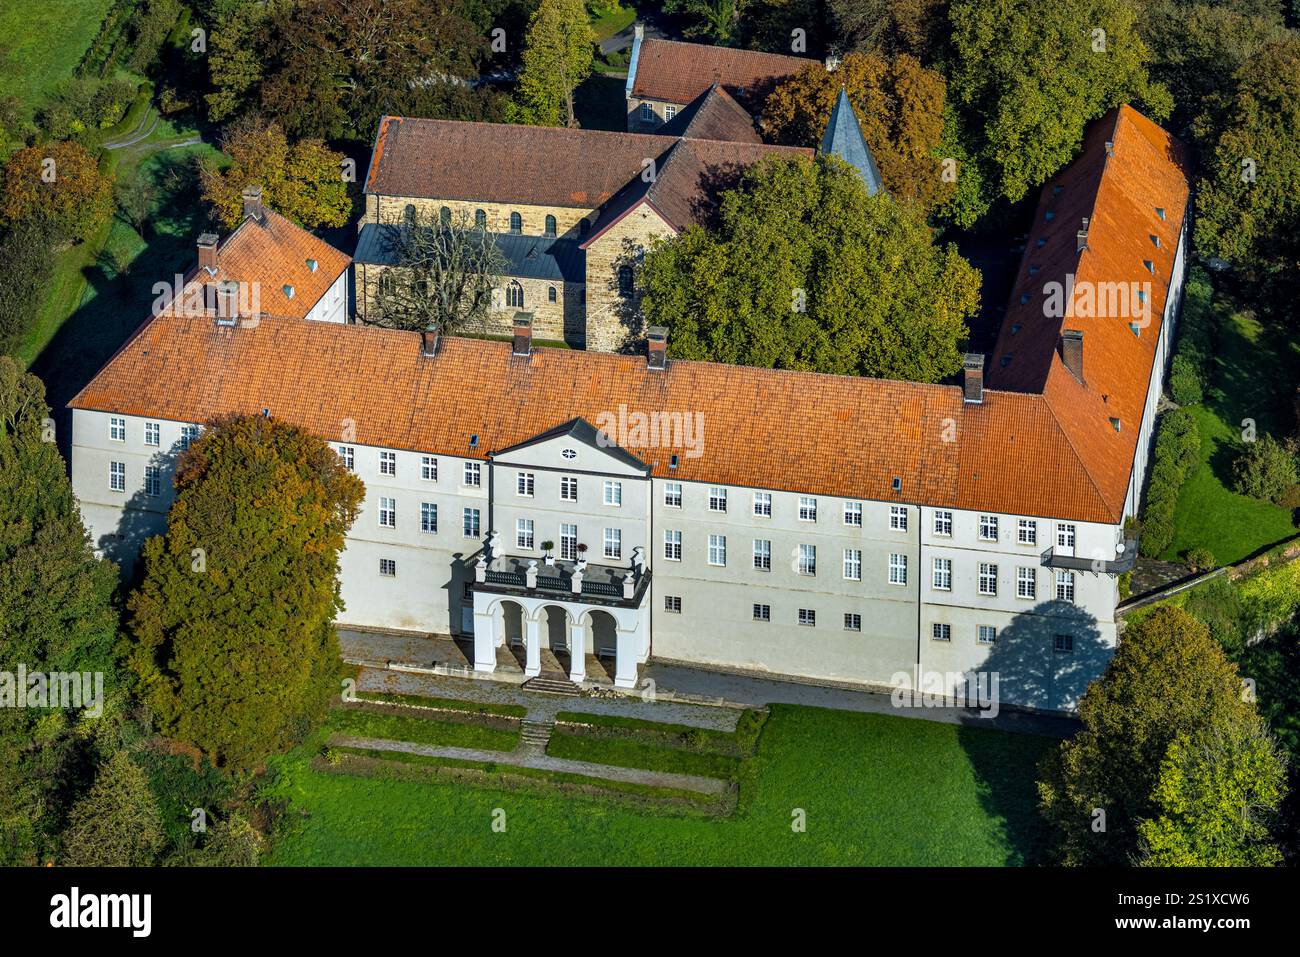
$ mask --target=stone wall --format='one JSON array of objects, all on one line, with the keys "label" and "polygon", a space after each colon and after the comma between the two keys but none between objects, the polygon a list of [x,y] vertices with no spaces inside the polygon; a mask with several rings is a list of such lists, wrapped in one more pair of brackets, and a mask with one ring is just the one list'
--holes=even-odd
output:
[{"label": "stone wall", "polygon": [[619,267],[632,264],[634,270],[639,262],[639,253],[649,248],[654,240],[675,234],[671,227],[647,204],[641,203],[588,247],[586,258],[586,347],[591,350],[612,352],[621,350],[632,340],[640,339],[643,335],[638,296],[629,298],[620,295],[618,285]]},{"label": "stone wall", "polygon": [[[685,107],[680,104],[671,104],[663,101],[634,97],[627,97],[627,128],[629,132],[644,133],[655,133],[672,117],[668,115],[669,109],[675,114]],[[641,104],[647,104],[654,110],[654,120],[645,120],[641,114]]]},{"label": "stone wall", "polygon": [[596,219],[595,210],[583,207],[561,207],[521,204],[505,204],[456,200],[398,197],[367,194],[367,207],[364,223],[403,223],[407,205],[415,205],[423,221],[436,221],[443,206],[449,207],[456,218],[463,210],[472,224],[477,210],[482,209],[487,216],[487,229],[492,232],[510,233],[510,212],[519,212],[522,218],[522,234],[540,236],[545,234],[545,215],[553,215],[557,222],[557,237],[576,239],[582,235],[580,224],[584,219],[591,223]]}]

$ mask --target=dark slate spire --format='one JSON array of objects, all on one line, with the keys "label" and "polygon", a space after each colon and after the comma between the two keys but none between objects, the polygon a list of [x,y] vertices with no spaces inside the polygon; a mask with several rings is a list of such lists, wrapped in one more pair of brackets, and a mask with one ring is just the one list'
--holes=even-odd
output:
[{"label": "dark slate spire", "polygon": [[836,155],[854,167],[859,173],[870,195],[887,194],[876,163],[863,137],[859,123],[844,89],[842,88],[835,105],[821,145],[821,153]]}]

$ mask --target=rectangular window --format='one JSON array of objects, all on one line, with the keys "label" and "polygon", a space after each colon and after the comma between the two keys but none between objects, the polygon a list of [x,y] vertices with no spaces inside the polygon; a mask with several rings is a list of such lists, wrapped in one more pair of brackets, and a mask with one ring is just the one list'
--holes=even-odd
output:
[{"label": "rectangular window", "polygon": [[907,556],[902,554],[891,553],[889,557],[889,568],[888,579],[890,584],[897,585],[907,585]]},{"label": "rectangular window", "polygon": [[438,462],[436,457],[430,456],[422,456],[421,461],[420,474],[421,480],[425,481],[436,482],[438,478]]},{"label": "rectangular window", "polygon": [[946,591],[951,590],[952,580],[952,563],[950,559],[935,557],[933,561],[932,578],[933,589]]},{"label": "rectangular window", "polygon": [[603,534],[603,553],[605,558],[610,559],[621,559],[621,529],[615,528],[605,528]]},{"label": "rectangular window", "polygon": [[201,432],[201,427],[197,425],[187,425],[182,427],[181,436],[181,449],[188,449],[191,445],[193,441],[197,440]]},{"label": "rectangular window", "polygon": [[578,481],[576,477],[566,476],[561,478],[560,487],[560,498],[562,501],[575,502],[578,500]]},{"label": "rectangular window", "polygon": [[535,489],[535,477],[534,473],[526,472],[518,472],[516,475],[516,495],[523,497],[533,497]]},{"label": "rectangular window", "polygon": [[934,513],[934,520],[933,531],[936,536],[951,537],[952,533],[952,512],[948,510],[939,510]]},{"label": "rectangular window", "polygon": [[843,522],[845,526],[861,527],[862,523],[863,507],[861,502],[850,501],[844,503]]},{"label": "rectangular window", "polygon": [[682,605],[680,596],[665,596],[665,603],[664,608],[666,612],[680,614]]},{"label": "rectangular window", "polygon": [[126,438],[126,418],[110,417],[110,440],[124,442]]},{"label": "rectangular window", "polygon": [[145,422],[144,427],[144,441],[146,446],[160,446],[160,423],[154,422]]},{"label": "rectangular window", "polygon": [[578,556],[578,532],[576,524],[566,524],[560,525],[560,558],[563,560],[576,561]]},{"label": "rectangular window", "polygon": [[126,470],[125,463],[121,462],[110,462],[110,468],[109,473],[111,491],[124,492],[126,485]]},{"label": "rectangular window", "polygon": [[603,486],[604,496],[604,503],[606,506],[619,507],[622,503],[622,484],[618,481],[605,481]]},{"label": "rectangular window", "polygon": [[379,559],[379,572],[381,576],[388,577],[394,577],[396,574],[396,565],[395,560],[389,559]]},{"label": "rectangular window", "polygon": [[889,526],[891,530],[902,531],[907,531],[908,525],[908,511],[906,506],[891,506],[890,511]]},{"label": "rectangular window", "polygon": [[655,119],[655,114],[653,108],[650,103],[644,102],[640,104],[640,116],[642,120],[648,122]]},{"label": "rectangular window", "polygon": [[934,623],[932,626],[932,639],[946,642],[951,640],[951,625],[943,623]]},{"label": "rectangular window", "polygon": [[861,632],[861,615],[857,613],[844,613],[844,626],[845,630],[856,632]]},{"label": "rectangular window", "polygon": [[755,492],[753,495],[753,515],[760,517],[771,517],[772,513],[772,497],[770,493],[762,492]]},{"label": "rectangular window", "polygon": [[816,572],[816,545],[800,544],[799,548],[798,571],[799,575],[815,576]]},{"label": "rectangular window", "polygon": [[812,609],[799,608],[797,621],[800,626],[815,627],[816,621],[816,611]]},{"label": "rectangular window", "polygon": [[998,516],[980,515],[979,520],[979,539],[987,541],[998,541]]},{"label": "rectangular window", "polygon": [[1017,567],[1017,597],[1024,599],[1036,599],[1036,569],[1032,567],[1022,567]]},{"label": "rectangular window", "polygon": [[677,482],[666,482],[664,488],[664,507],[678,508],[682,507],[682,484]]},{"label": "rectangular window", "polygon": [[710,511],[726,513],[727,509],[727,490],[722,487],[710,487],[708,502]]},{"label": "rectangular window", "polygon": [[845,549],[843,555],[843,576],[845,580],[860,581],[862,570],[862,551],[857,549]]},{"label": "rectangular window", "polygon": [[1056,599],[1059,601],[1070,602],[1074,602],[1075,596],[1075,577],[1073,571],[1058,571],[1056,574]]},{"label": "rectangular window", "polygon": [[517,519],[516,526],[516,547],[522,550],[532,550],[534,547],[534,523],[532,519],[522,519]]},{"label": "rectangular window", "polygon": [[673,119],[677,112],[677,108],[675,105],[667,104],[664,107],[664,113],[665,121]]},{"label": "rectangular window", "polygon": [[993,563],[979,563],[978,590],[980,595],[997,596],[998,565]]},{"label": "rectangular window", "polygon": [[380,497],[379,503],[378,522],[381,527],[396,528],[396,507],[394,498],[384,497]]},{"label": "rectangular window", "polygon": [[996,639],[996,627],[988,625],[979,625],[977,632],[977,642],[980,644],[990,645],[995,643]]},{"label": "rectangular window", "polygon": [[682,533],[679,531],[665,530],[664,535],[664,555],[665,559],[675,561],[680,561],[682,556]]},{"label": "rectangular window", "polygon": [[759,570],[770,571],[771,567],[771,544],[770,540],[754,540],[753,545],[753,567]]},{"label": "rectangular window", "polygon": [[1026,545],[1037,545],[1037,525],[1036,521],[1022,519],[1018,521],[1017,532],[1017,540],[1019,544]]},{"label": "rectangular window", "polygon": [[753,606],[753,621],[769,622],[771,614],[770,609],[770,605],[755,603]]},{"label": "rectangular window", "polygon": [[463,533],[466,538],[478,538],[480,535],[480,510],[473,508],[465,508],[463,511]]},{"label": "rectangular window", "polygon": [[1076,526],[1073,524],[1062,523],[1057,525],[1057,546],[1063,548],[1068,548],[1073,549],[1075,546],[1076,530]]},{"label": "rectangular window", "polygon": [[726,537],[722,535],[710,534],[708,540],[708,561],[710,565],[719,566],[726,566]]},{"label": "rectangular window", "polygon": [[146,466],[145,471],[145,491],[148,496],[156,497],[160,495],[161,491],[161,471],[159,467],[155,466]]},{"label": "rectangular window", "polygon": [[799,512],[798,516],[800,521],[815,522],[817,519],[817,501],[815,497],[801,496],[799,502]]},{"label": "rectangular window", "polygon": [[464,485],[470,487],[481,487],[481,463],[471,461],[464,463]]},{"label": "rectangular window", "polygon": [[349,471],[354,471],[355,461],[355,449],[351,446],[338,446],[338,452],[339,456],[345,469]]},{"label": "rectangular window", "polygon": [[395,476],[396,472],[396,452],[380,451],[379,456],[379,475]]},{"label": "rectangular window", "polygon": [[437,533],[438,527],[438,512],[436,503],[421,503],[421,509],[420,528],[422,533],[427,533],[432,534]]},{"label": "rectangular window", "polygon": [[1074,647],[1073,636],[1059,634],[1054,636],[1054,651],[1061,653],[1073,653]]}]

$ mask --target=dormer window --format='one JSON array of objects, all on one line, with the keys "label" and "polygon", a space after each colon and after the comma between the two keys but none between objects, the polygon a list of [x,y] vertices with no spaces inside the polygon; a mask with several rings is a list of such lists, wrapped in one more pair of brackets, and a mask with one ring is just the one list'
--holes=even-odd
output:
[{"label": "dormer window", "polygon": [[1040,237],[1036,243],[1036,248],[1043,248],[1047,241],[1045,237]]},{"label": "dormer window", "polygon": [[306,259],[306,265],[310,273],[316,273],[318,266],[318,262],[314,259]]},{"label": "dormer window", "polygon": [[1041,267],[1036,264],[1032,264],[1029,269],[1029,275],[1033,276],[1037,274]]},{"label": "dormer window", "polygon": [[1157,207],[1155,211],[1157,215],[1162,221],[1166,220],[1166,212],[1165,208]]},{"label": "dormer window", "polygon": [[1010,331],[1013,336],[1017,334],[1022,329],[1022,324],[1018,323],[1014,323],[1011,327]]},{"label": "dormer window", "polygon": [[1144,260],[1144,266],[1153,276],[1155,273],[1155,267],[1153,261],[1149,260]]},{"label": "dormer window", "polygon": [[1149,238],[1155,248],[1161,248],[1162,246],[1161,239],[1157,235],[1151,234]]},{"label": "dormer window", "polygon": [[1054,217],[1054,211],[1048,210],[1045,214],[1045,221],[1051,221]]},{"label": "dormer window", "polygon": [[291,300],[294,298],[295,290],[293,286],[289,284],[286,284],[282,287],[285,297]]},{"label": "dormer window", "polygon": [[471,449],[477,449],[479,442],[479,434],[471,434],[469,445]]},{"label": "dormer window", "polygon": [[1031,297],[1030,293],[1023,293],[1020,298],[1020,304],[1024,305],[1030,301]]},{"label": "dormer window", "polygon": [[1063,186],[1059,184],[1053,186],[1052,192],[1054,196],[1061,194],[1063,190]]}]

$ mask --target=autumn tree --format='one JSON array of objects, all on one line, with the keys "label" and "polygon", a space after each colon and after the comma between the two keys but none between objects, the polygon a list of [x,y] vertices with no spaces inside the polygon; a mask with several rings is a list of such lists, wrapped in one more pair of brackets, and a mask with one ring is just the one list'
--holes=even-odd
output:
[{"label": "autumn tree", "polygon": [[846,52],[874,53],[886,55],[909,54],[927,63],[932,63],[941,49],[948,30],[948,0],[828,0],[827,7],[835,28],[835,34]]},{"label": "autumn tree", "polygon": [[328,149],[321,140],[305,139],[291,145],[283,129],[276,123],[243,122],[236,125],[223,141],[223,149],[230,157],[230,164],[223,169],[214,163],[205,163],[199,172],[203,198],[212,205],[216,217],[226,228],[232,228],[243,219],[242,192],[250,185],[261,185],[263,202],[274,210],[305,227],[338,226],[346,222],[351,211],[351,201],[342,168],[343,155]]},{"label": "autumn tree", "polygon": [[212,92],[206,95],[209,118],[215,122],[222,122],[242,116],[256,106],[267,68],[267,52],[271,20],[292,6],[294,0],[211,0],[208,11],[211,26],[207,61]]},{"label": "autumn tree", "polygon": [[128,665],[138,678],[139,696],[150,708],[160,732],[197,746],[215,765],[233,768],[256,768],[268,755],[287,749],[323,718],[330,696],[338,690],[339,649],[331,621],[342,606],[338,582],[339,554],[362,501],[365,488],[325,442],[297,427],[265,417],[233,415],[216,420],[180,459],[175,477],[176,497],[169,513],[166,534],[148,539],[143,550],[144,579],[129,601],[130,632]]},{"label": "autumn tree", "polygon": [[671,328],[670,350],[674,356],[738,364],[933,382],[955,373],[961,364],[960,346],[967,334],[965,321],[978,306],[980,276],[952,247],[936,247],[926,226],[885,196],[869,197],[857,172],[834,156],[770,160],[749,169],[738,188],[723,193],[717,229],[693,226],[674,239],[655,245],[646,255],[640,278],[646,320]]},{"label": "autumn tree", "polygon": [[88,793],[72,810],[63,840],[63,863],[75,866],[113,867],[137,867],[152,864],[165,843],[161,815],[145,774],[125,750],[120,750],[101,765],[94,784]]},{"label": "autumn tree", "polygon": [[785,145],[817,146],[821,143],[841,88],[846,90],[890,196],[928,213],[954,193],[955,177],[945,178],[942,158],[937,155],[944,129],[945,81],[941,73],[924,68],[916,58],[903,53],[891,59],[872,54],[853,53],[846,56],[833,74],[816,62],[777,88],[766,98],[763,117],[767,137]]},{"label": "autumn tree", "polygon": [[10,157],[3,170],[3,181],[0,185],[0,221],[11,224],[21,221],[38,221],[49,226],[63,241],[88,239],[107,223],[114,210],[113,177],[101,173],[95,158],[80,144],[68,141],[48,143],[19,150]]},{"label": "autumn tree", "polygon": [[543,0],[529,21],[512,118],[517,122],[549,126],[576,126],[573,97],[574,90],[590,74],[593,60],[595,36],[589,25],[585,4],[580,0]]}]

